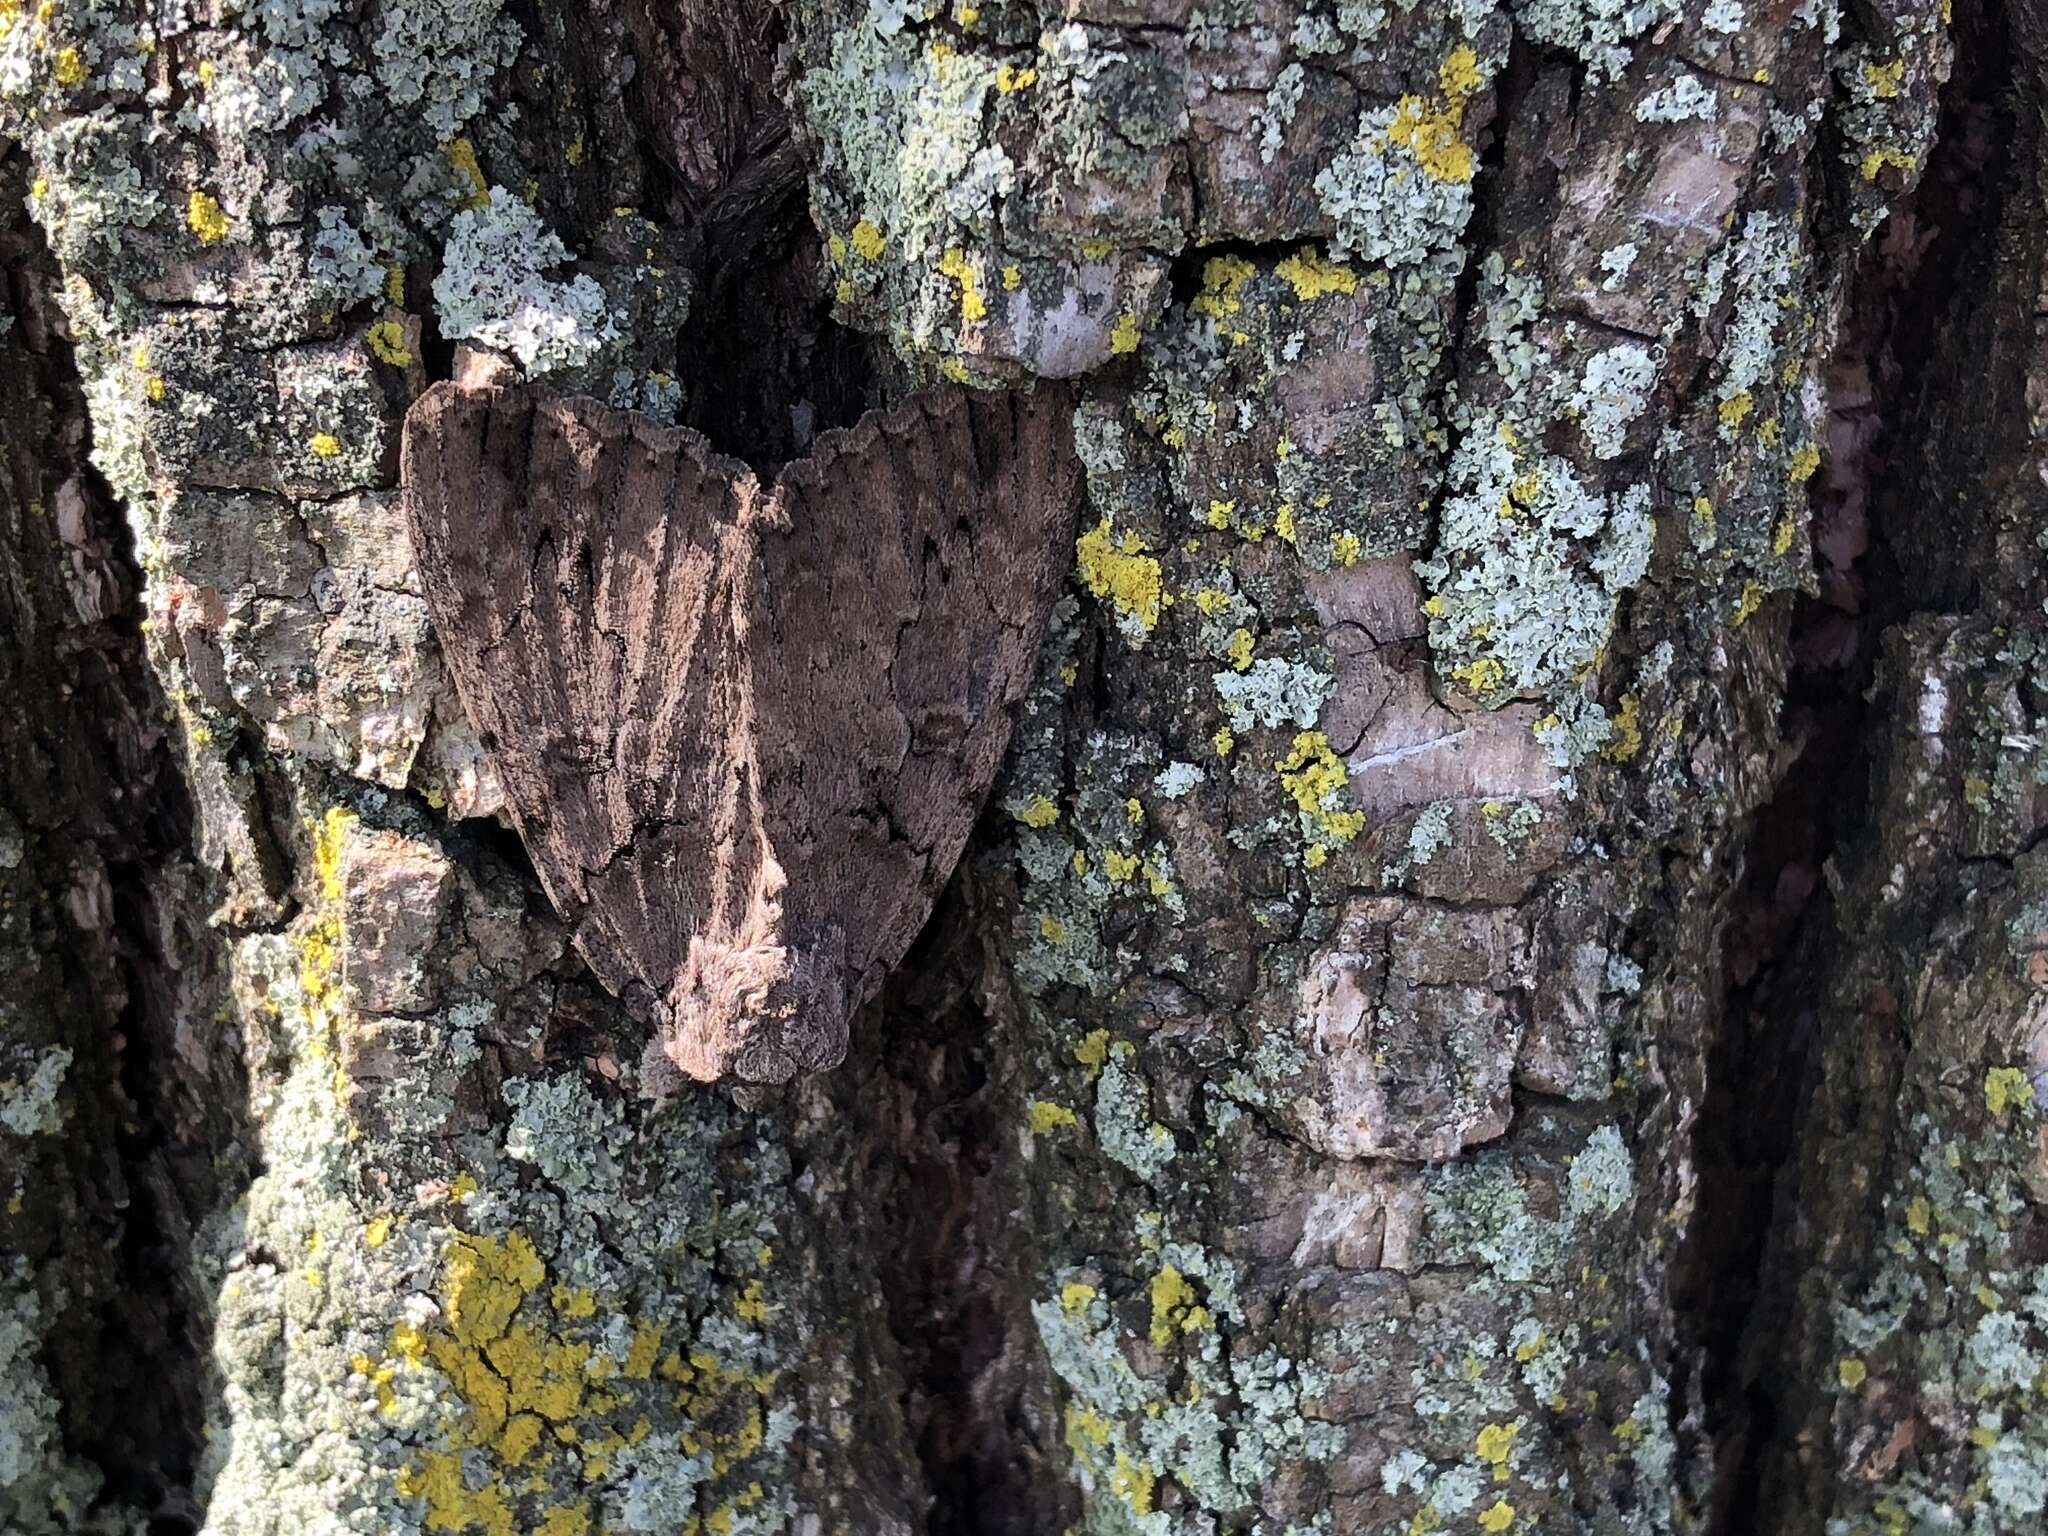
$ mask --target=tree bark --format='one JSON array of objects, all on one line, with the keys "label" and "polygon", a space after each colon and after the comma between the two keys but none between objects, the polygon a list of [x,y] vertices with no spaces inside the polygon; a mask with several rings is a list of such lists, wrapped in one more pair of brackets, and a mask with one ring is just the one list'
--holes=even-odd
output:
[{"label": "tree bark", "polygon": [[[0,1528],[8,1532],[975,1533],[2032,1532],[2048,1517],[2048,862],[2048,517],[2043,514],[2043,12],[1990,0],[1279,4],[1268,0],[809,0],[785,7],[660,0],[0,4],[0,186],[11,317],[0,350]],[[1087,502],[1006,763],[946,895],[832,1070],[777,1087],[677,1084],[649,1066],[650,1027],[595,982],[541,888],[438,647],[400,503],[398,426],[431,381],[515,381],[688,425],[763,475],[912,390],[1071,388]]]}]

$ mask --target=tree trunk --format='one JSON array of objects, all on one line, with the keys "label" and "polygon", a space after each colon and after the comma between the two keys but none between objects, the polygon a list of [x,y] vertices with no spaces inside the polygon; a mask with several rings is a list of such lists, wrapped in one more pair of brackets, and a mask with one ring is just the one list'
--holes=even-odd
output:
[{"label": "tree trunk", "polygon": [[[2048,18],[2035,4],[1334,0],[804,0],[426,0],[0,4],[0,187],[11,321],[0,340],[0,1529],[10,1533],[823,1533],[2029,1532],[2048,1520],[2048,855],[2048,565],[2042,52]],[[444,664],[400,499],[399,424],[431,381],[516,381],[686,425],[763,475],[914,390],[1069,388],[1086,501],[1004,765],[938,907],[831,1069],[780,1085],[675,1083],[644,1016],[600,987],[538,879],[493,756]]]}]

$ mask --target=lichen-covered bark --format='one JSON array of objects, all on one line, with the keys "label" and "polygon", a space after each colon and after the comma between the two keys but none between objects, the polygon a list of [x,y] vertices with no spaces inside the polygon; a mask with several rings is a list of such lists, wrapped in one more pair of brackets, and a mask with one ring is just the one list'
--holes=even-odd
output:
[{"label": "lichen-covered bark", "polygon": [[[2048,1502],[2036,1289],[2035,782],[2040,550],[2031,377],[2042,229],[2033,12],[1752,0],[1483,3],[819,0],[779,8],[640,0],[0,4],[0,112],[45,238],[99,471],[133,527],[148,651],[193,820],[151,854],[54,1001],[6,1019],[0,1133],[33,1149],[37,1201],[152,1162],[115,1136],[108,1018],[147,1056],[121,1083],[182,1150],[148,1232],[194,1301],[147,1351],[192,1399],[190,1503],[157,1510],[209,1532],[1097,1531],[1102,1533],[2026,1529]],[[396,424],[430,378],[513,372],[704,430],[764,463],[911,384],[1076,379],[1089,505],[1001,785],[951,898],[835,1073],[778,1090],[642,1091],[643,1032],[586,975],[497,814],[503,795],[441,664],[398,511]],[[116,1527],[159,1485],[137,1447],[93,1438],[95,1336],[60,1326],[53,1230],[142,1285],[113,1208],[67,1223],[33,1206],[0,1314],[0,1514],[29,1530]],[[73,868],[45,811],[6,877],[46,933]],[[114,950],[153,932],[148,1006],[109,1002]],[[1744,1116],[1791,1145],[1743,1162]],[[125,805],[80,771],[66,805]],[[1779,998],[1800,1021],[1774,1044],[1757,1016]],[[1820,835],[1830,791],[1865,818]]]}]

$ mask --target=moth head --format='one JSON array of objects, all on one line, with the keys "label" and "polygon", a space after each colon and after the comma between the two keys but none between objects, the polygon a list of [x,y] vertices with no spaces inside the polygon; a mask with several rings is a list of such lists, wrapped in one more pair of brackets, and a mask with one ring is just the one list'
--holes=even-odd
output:
[{"label": "moth head", "polygon": [[799,1072],[828,1069],[843,1059],[847,1038],[847,1006],[843,980],[843,935],[835,933],[836,942],[823,953],[808,947],[801,951],[779,944],[733,945],[692,937],[686,964],[670,993],[662,1048],[679,1069],[702,1082],[733,1079],[757,1082],[783,1082]]}]

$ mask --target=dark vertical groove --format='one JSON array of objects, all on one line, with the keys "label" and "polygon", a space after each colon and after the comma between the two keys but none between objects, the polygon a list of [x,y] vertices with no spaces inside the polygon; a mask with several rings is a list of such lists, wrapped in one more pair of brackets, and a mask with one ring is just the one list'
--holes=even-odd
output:
[{"label": "dark vertical groove", "polygon": [[[1783,1368],[1796,1324],[1793,1280],[1778,1259],[1807,1213],[1796,1206],[1793,1173],[1805,1138],[1829,990],[1845,934],[1823,873],[1831,860],[1874,835],[1872,774],[1888,726],[1872,687],[1886,631],[1920,612],[1961,610],[1978,600],[1966,532],[1929,512],[1973,478],[1980,444],[1936,442],[1935,424],[1987,307],[1997,303],[2000,212],[2016,134],[2005,18],[1993,0],[1956,9],[1957,64],[1942,99],[1937,140],[1919,184],[1857,253],[1841,330],[1830,367],[1831,425],[1827,467],[1814,492],[1817,592],[1798,601],[1779,731],[1798,751],[1773,796],[1753,817],[1725,936],[1723,1032],[1709,1047],[1709,1084],[1699,1128],[1700,1210],[1674,1281],[1677,1309],[1702,1360],[1705,1403],[1721,1456],[1706,1529],[1715,1536],[1781,1531],[1808,1536],[1821,1514],[1781,1495],[1799,1423]],[[1987,411],[1997,392],[1983,380]]]},{"label": "dark vertical groove", "polygon": [[[89,465],[90,427],[82,381],[53,303],[57,267],[24,213],[23,156],[0,152],[0,262],[9,327],[0,337],[0,699],[0,803],[24,850],[0,894],[11,908],[0,955],[10,1044],[33,1053],[58,1045],[72,1052],[63,1088],[70,1115],[60,1133],[11,1142],[24,1158],[22,1205],[0,1219],[0,1253],[25,1259],[46,1303],[41,1360],[61,1409],[62,1452],[100,1470],[105,1505],[142,1516],[150,1536],[176,1536],[196,1528],[189,1488],[200,1448],[210,1355],[202,1309],[187,1284],[191,1212],[210,1208],[226,1169],[240,1099],[231,1083],[181,1082],[172,1044],[180,1011],[200,988],[208,890],[180,853],[191,841],[191,813],[167,746],[165,702],[144,658],[137,566],[128,529],[109,490]],[[97,594],[83,612],[75,591]]]}]

